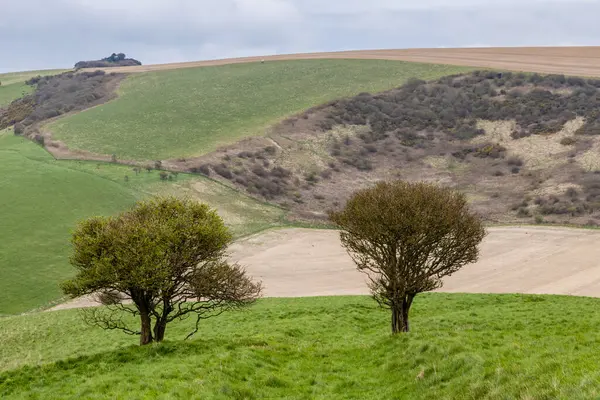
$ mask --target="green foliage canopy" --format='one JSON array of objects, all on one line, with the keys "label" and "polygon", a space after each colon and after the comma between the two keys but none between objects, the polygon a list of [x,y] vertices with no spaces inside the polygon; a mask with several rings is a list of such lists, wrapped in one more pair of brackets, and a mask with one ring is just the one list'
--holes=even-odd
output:
[{"label": "green foliage canopy", "polygon": [[[233,238],[220,217],[206,205],[187,200],[165,197],[137,203],[134,208],[115,217],[94,217],[80,223],[72,237],[73,251],[70,263],[78,269],[77,277],[62,284],[63,291],[72,296],[93,295],[106,304],[107,308],[94,308],[86,311],[86,320],[107,329],[120,329],[128,333],[141,335],[140,344],[163,340],[167,322],[193,314],[197,317],[196,328],[190,335],[196,332],[201,319],[220,314],[224,311],[244,306],[254,301],[260,295],[261,285],[251,281],[239,265],[229,265],[225,259],[226,250]],[[135,330],[125,324],[120,316],[122,311],[141,316],[141,330]],[[127,301],[133,302],[134,307],[128,306]]]}]

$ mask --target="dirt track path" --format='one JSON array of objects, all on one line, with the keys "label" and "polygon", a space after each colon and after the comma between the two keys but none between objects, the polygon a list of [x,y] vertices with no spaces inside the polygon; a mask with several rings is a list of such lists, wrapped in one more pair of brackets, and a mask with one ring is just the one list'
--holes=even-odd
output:
[{"label": "dirt track path", "polygon": [[178,63],[109,68],[104,70],[115,72],[126,72],[131,73],[230,64],[247,62],[304,59],[324,59],[328,58],[347,59],[382,59],[481,67],[547,73],[552,73],[587,76],[600,76],[600,47],[525,47],[523,48],[469,48],[447,49],[417,49],[348,51],[324,53],[312,53],[240,58]]},{"label": "dirt track path", "polygon": [[[442,292],[564,294],[600,297],[600,231],[562,228],[516,227],[489,228],[489,234],[482,244],[480,262],[468,266],[445,280]],[[266,297],[293,297],[306,296],[368,294],[364,276],[355,270],[353,263],[339,243],[338,232],[329,230],[287,229],[269,231],[235,243],[232,247],[232,258],[244,265],[252,276],[263,281]],[[59,305],[53,309],[73,308],[96,305],[86,298]]]}]

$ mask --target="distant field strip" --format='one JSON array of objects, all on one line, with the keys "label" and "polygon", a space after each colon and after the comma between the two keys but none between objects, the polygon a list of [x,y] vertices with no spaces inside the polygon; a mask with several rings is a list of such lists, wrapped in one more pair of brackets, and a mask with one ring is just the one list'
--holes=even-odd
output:
[{"label": "distant field strip", "polygon": [[177,158],[201,155],[215,150],[218,146],[232,143],[248,136],[263,134],[268,126],[290,115],[337,98],[365,92],[376,92],[399,86],[411,77],[434,79],[445,75],[464,72],[467,68],[425,64],[419,64],[380,60],[299,60],[292,61],[227,65],[217,67],[185,69],[133,75],[122,83],[118,99],[84,112],[58,120],[48,126],[55,138],[63,141],[71,148],[105,154],[116,154],[119,158],[144,160]]},{"label": "distant field strip", "polygon": [[2,85],[10,85],[16,83],[23,83],[27,80],[33,77],[38,76],[42,76],[53,75],[68,71],[63,69],[55,69],[53,70],[44,70],[26,71],[18,72],[4,73],[0,74],[0,82],[2,82]]},{"label": "distant field strip", "polygon": [[523,47],[449,48],[415,49],[363,50],[332,52],[274,55],[214,60],[123,67],[106,69],[114,72],[124,72],[133,73],[229,64],[255,62],[263,60],[268,61],[306,59],[356,59],[389,60],[446,64],[533,72],[588,76],[600,76],[600,46],[583,46],[581,47]]}]

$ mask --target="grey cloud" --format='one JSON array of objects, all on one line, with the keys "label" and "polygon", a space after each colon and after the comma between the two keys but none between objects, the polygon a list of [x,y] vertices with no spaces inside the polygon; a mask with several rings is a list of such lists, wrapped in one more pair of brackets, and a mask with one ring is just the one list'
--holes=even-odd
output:
[{"label": "grey cloud", "polygon": [[327,0],[171,0],[0,0],[0,71],[64,67],[71,67],[77,60],[97,58],[119,50],[146,63],[170,62],[238,56],[311,51],[382,48],[431,47],[547,45],[593,45],[600,33],[594,18],[600,10],[600,3],[587,1],[485,0],[423,0],[419,1],[377,0]]}]

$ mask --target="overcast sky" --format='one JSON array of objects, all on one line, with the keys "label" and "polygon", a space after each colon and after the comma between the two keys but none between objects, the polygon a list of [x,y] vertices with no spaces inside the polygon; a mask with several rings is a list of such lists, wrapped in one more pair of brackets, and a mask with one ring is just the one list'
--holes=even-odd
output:
[{"label": "overcast sky", "polygon": [[435,47],[512,46],[535,45],[600,45],[600,25],[596,22],[600,11],[600,0],[308,0],[0,0],[0,72],[36,69],[71,67],[76,61],[102,58],[114,52],[122,52],[147,64],[256,55],[360,49]]}]

